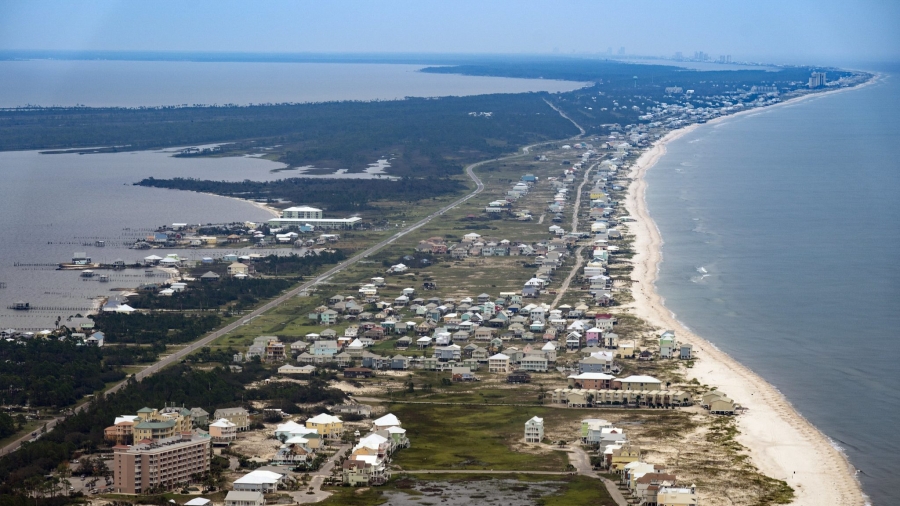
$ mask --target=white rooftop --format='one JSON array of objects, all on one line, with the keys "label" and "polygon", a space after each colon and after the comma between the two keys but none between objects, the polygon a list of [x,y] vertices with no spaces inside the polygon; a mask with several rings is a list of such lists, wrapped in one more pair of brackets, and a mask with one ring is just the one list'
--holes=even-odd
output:
[{"label": "white rooftop", "polygon": [[621,382],[626,383],[662,383],[659,379],[649,376],[643,375],[633,375],[626,378],[620,380]]},{"label": "white rooftop", "polygon": [[282,475],[271,471],[263,470],[255,470],[233,482],[236,484],[249,484],[253,485],[260,484],[273,484],[278,482],[282,477]]},{"label": "white rooftop", "polygon": [[335,416],[330,415],[323,413],[311,418],[307,420],[307,422],[317,424],[338,423],[342,423],[341,419]]},{"label": "white rooftop", "polygon": [[587,372],[576,375],[570,375],[569,378],[578,379],[603,380],[608,380],[615,379],[614,376],[602,373],[592,372]]},{"label": "white rooftop", "polygon": [[394,414],[388,414],[384,416],[375,420],[374,423],[375,426],[398,426],[402,424]]}]

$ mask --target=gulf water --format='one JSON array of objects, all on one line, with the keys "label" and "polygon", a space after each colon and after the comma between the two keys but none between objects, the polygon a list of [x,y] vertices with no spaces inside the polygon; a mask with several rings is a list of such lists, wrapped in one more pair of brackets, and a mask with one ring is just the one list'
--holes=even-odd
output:
[{"label": "gulf water", "polygon": [[896,336],[900,323],[900,167],[897,156],[900,128],[900,66],[871,86],[773,108],[703,126],[668,145],[668,152],[648,174],[648,205],[665,241],[657,288],[678,319],[772,383],[807,418],[847,453],[874,505],[889,505],[899,500],[900,442],[896,432],[900,411],[897,373],[900,354]]}]

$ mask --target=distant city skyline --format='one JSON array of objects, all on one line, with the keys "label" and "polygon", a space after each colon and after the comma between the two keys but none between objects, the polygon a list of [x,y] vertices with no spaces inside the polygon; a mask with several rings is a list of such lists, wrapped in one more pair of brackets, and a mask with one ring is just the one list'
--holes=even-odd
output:
[{"label": "distant city skyline", "polygon": [[703,52],[713,61],[730,56],[733,61],[765,61],[779,63],[835,64],[850,61],[900,61],[900,32],[894,26],[900,18],[900,2],[822,0],[789,2],[767,0],[726,6],[710,0],[678,2],[650,1],[594,2],[575,0],[557,2],[500,0],[492,2],[458,1],[446,3],[404,0],[378,3],[346,0],[323,3],[275,1],[260,3],[203,0],[186,3],[167,1],[139,3],[116,0],[69,2],[49,0],[0,0],[0,50],[226,51],[244,52],[381,53],[409,52],[507,54],[631,54],[673,57],[679,52],[687,58]]}]

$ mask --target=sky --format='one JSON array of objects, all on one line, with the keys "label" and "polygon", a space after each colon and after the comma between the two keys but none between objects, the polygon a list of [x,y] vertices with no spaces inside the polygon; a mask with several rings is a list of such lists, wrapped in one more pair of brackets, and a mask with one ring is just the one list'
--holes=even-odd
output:
[{"label": "sky", "polygon": [[0,0],[0,50],[99,50],[353,53],[511,53],[542,54],[600,53],[625,47],[627,54],[670,56],[679,50],[687,56],[701,50],[715,57],[727,54],[738,60],[780,63],[834,64],[851,61],[900,61],[900,0],[756,0],[751,2],[640,0],[599,1],[457,0],[440,2],[427,0],[367,1],[360,0],[296,1],[272,0],[260,2],[221,0],[159,1],[103,0],[90,1]]}]

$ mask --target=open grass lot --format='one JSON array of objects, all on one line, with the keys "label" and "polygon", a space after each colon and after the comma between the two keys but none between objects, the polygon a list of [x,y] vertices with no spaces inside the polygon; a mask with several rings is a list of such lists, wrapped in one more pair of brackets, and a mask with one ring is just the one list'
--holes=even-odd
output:
[{"label": "open grass lot", "polygon": [[549,495],[542,498],[537,502],[541,506],[586,506],[590,505],[605,506],[616,505],[615,501],[610,497],[608,492],[600,480],[582,476],[573,476],[565,481],[560,491],[556,494]]},{"label": "open grass lot", "polygon": [[472,469],[564,471],[568,462],[563,452],[537,451],[533,452],[515,451],[512,446],[521,440],[525,419],[545,414],[548,409],[539,407],[529,408],[506,406],[458,406],[395,404],[388,408],[401,419],[410,439],[417,443],[397,454],[394,463],[405,469]]},{"label": "open grass lot", "polygon": [[342,488],[333,489],[334,495],[319,504],[326,505],[376,506],[381,504],[408,505],[445,504],[451,506],[472,504],[475,500],[480,504],[528,506],[611,506],[615,504],[599,480],[581,476],[543,476],[516,474],[487,476],[475,474],[398,475],[383,487],[362,489]]}]

